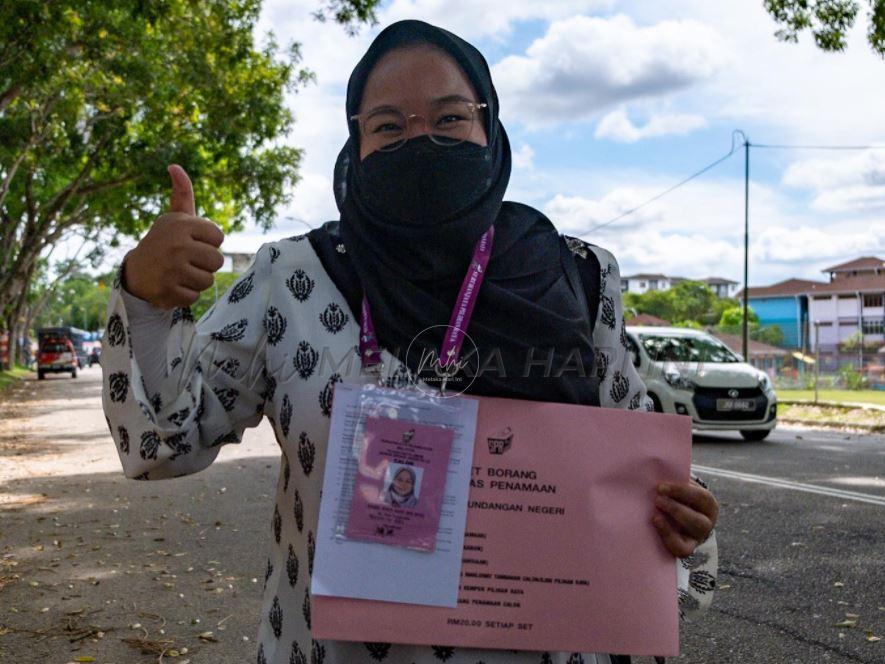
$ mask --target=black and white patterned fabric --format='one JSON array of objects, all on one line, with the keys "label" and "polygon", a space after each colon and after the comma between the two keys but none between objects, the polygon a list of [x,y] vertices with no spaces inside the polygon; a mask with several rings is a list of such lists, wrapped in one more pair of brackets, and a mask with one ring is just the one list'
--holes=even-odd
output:
[{"label": "black and white patterned fabric", "polygon": [[[442,662],[453,664],[612,664],[607,654],[555,652],[521,652],[312,640],[310,632],[310,579],[313,569],[321,486],[334,385],[343,379],[363,381],[357,354],[359,326],[304,235],[262,244],[247,272],[196,322],[187,308],[164,312],[121,290],[118,280],[110,294],[102,360],[104,409],[126,478],[152,480],[191,475],[211,465],[223,445],[240,443],[245,428],[257,426],[265,415],[271,422],[282,453],[274,507],[268,513],[263,599],[255,662],[266,664],[428,664]],[[608,251],[572,242],[571,247],[597,252],[612,307],[600,307],[600,317],[614,317],[614,326],[597,319],[593,338],[599,351],[600,396],[603,407],[647,409],[651,405],[621,339],[622,317],[617,263]],[[708,606],[715,583],[716,558],[715,537],[709,538],[691,558],[678,562],[680,604],[687,614]],[[403,366],[385,349],[382,354],[392,386],[403,379]]]}]

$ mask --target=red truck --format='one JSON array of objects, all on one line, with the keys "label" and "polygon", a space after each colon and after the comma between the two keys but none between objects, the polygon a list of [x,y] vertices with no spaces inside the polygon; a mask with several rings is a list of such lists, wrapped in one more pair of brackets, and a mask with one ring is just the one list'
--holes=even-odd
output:
[{"label": "red truck", "polygon": [[38,379],[43,380],[46,373],[70,372],[73,379],[77,377],[78,362],[76,350],[71,340],[66,337],[47,337],[41,338],[37,359]]}]

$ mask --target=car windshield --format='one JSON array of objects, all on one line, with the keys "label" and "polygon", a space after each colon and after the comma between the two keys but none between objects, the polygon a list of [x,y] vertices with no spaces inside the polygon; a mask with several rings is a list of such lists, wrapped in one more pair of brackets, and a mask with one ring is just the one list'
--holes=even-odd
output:
[{"label": "car windshield", "polygon": [[725,363],[737,363],[741,360],[723,344],[712,337],[687,336],[640,335],[643,346],[650,357],[653,361]]}]

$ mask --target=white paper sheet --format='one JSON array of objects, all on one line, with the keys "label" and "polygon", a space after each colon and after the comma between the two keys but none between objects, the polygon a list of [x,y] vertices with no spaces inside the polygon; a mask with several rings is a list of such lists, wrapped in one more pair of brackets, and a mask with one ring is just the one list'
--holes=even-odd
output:
[{"label": "white paper sheet", "polygon": [[440,414],[428,416],[427,424],[444,424],[454,427],[456,432],[451,454],[436,549],[432,554],[399,547],[337,538],[335,532],[340,510],[349,504],[354,477],[351,471],[350,445],[357,422],[357,399],[361,385],[341,381],[335,388],[318,528],[316,553],[311,588],[311,594],[447,607],[457,606],[463,544],[477,416],[478,401],[468,398],[452,397],[445,400],[446,404],[457,407],[452,420],[439,421]]}]

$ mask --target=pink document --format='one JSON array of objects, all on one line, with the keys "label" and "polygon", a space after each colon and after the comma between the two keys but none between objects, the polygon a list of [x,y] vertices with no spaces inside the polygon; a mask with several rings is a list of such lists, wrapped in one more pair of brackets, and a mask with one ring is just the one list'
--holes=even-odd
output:
[{"label": "pink document", "polygon": [[[321,596],[312,597],[312,631],[314,638],[524,650],[548,650],[677,656],[679,643],[675,560],[662,544],[651,522],[657,483],[689,481],[692,425],[687,417],[573,405],[480,397],[476,441],[457,609]],[[422,579],[403,578],[403,584],[421,584]]]}]

